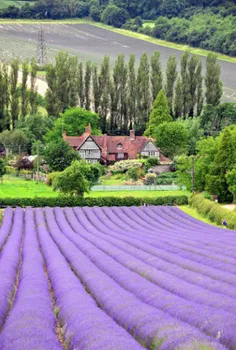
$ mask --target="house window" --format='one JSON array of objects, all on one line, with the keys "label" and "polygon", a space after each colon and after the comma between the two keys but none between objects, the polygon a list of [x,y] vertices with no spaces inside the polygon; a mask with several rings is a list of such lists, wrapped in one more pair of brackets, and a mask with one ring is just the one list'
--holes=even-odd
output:
[{"label": "house window", "polygon": [[117,149],[120,150],[123,148],[122,144],[120,142],[117,146]]},{"label": "house window", "polygon": [[124,153],[118,153],[117,156],[118,159],[123,159],[124,157]]},{"label": "house window", "polygon": [[150,151],[149,154],[149,156],[156,156],[156,152],[154,151]]}]

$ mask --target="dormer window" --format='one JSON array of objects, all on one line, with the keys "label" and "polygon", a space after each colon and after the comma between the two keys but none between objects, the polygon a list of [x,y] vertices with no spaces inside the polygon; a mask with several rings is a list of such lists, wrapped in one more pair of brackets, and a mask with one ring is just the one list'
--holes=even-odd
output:
[{"label": "dormer window", "polygon": [[117,146],[118,151],[119,150],[122,150],[123,147],[121,143],[120,142]]}]

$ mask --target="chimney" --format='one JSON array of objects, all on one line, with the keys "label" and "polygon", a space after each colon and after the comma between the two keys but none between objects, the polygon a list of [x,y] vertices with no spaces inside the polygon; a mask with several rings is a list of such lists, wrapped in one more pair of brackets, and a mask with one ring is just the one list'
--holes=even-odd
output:
[{"label": "chimney", "polygon": [[130,131],[130,140],[135,140],[135,130],[133,129],[131,130]]},{"label": "chimney", "polygon": [[63,138],[65,138],[67,136],[66,131],[63,131]]},{"label": "chimney", "polygon": [[91,127],[90,122],[86,128],[85,127],[85,132],[86,134],[91,135]]}]

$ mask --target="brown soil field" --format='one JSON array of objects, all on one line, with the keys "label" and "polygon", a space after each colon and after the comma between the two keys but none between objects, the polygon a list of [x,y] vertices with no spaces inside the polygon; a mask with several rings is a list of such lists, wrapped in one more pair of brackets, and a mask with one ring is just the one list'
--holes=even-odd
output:
[{"label": "brown soil field", "polygon": [[[40,24],[19,24],[21,23],[8,24],[0,23],[0,60],[10,61],[17,56],[22,60],[26,58],[35,57],[36,51],[38,32],[40,25],[44,31],[47,49],[48,60],[52,61],[59,51],[68,51],[70,54],[78,56],[81,61],[90,60],[99,64],[105,55],[109,55],[112,65],[119,53],[124,53],[128,58],[130,54],[135,54],[137,58],[137,63],[142,53],[146,52],[150,56],[154,51],[159,50],[161,54],[161,58],[163,69],[165,69],[169,55],[176,55],[178,62],[183,52],[175,49],[169,48],[126,36],[121,35],[111,31],[87,24],[66,24],[60,23],[50,24],[44,23]],[[236,64],[224,61],[219,61],[222,69],[222,79],[224,86],[224,100],[229,101],[236,101]],[[205,57],[201,57],[205,66]]]}]

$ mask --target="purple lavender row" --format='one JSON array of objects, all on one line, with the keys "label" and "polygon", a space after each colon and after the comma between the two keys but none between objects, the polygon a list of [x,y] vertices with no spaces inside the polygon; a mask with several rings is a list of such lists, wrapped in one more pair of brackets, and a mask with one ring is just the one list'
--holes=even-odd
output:
[{"label": "purple lavender row", "polygon": [[[170,241],[167,243],[157,237],[149,238],[147,232],[143,232],[139,231],[138,234],[132,236],[154,245],[168,252],[177,254],[182,257],[186,258],[192,261],[198,262],[207,266],[210,266],[224,271],[228,271],[236,275],[236,266],[231,264],[220,261],[214,260],[210,258],[187,250],[188,248],[187,244],[184,250],[183,246],[180,248],[177,242],[175,248],[174,243]],[[126,225],[127,221],[135,227],[137,226],[136,221],[132,221],[122,212],[121,208],[112,208],[118,217],[123,220]]]},{"label": "purple lavender row", "polygon": [[[146,233],[135,234],[136,230],[134,228],[131,234],[131,230],[127,231],[130,227],[127,222],[131,223],[124,214],[119,212],[120,208],[111,208],[116,216],[115,220],[119,220],[122,222],[123,228],[117,227],[115,231],[120,234],[124,237],[128,236],[135,239],[137,241],[141,241],[150,245],[158,250],[158,255],[163,256],[163,253],[171,253],[178,258],[180,255],[181,259],[186,259],[186,264],[182,267],[188,267],[187,263],[189,260],[190,267],[192,263],[201,264],[199,266],[200,268],[206,266],[215,268],[216,272],[220,271],[216,268],[220,266],[220,269],[226,271],[234,269],[234,266],[230,265],[225,266],[222,262],[215,266],[216,265],[215,261],[196,255],[189,253],[180,249],[178,250],[172,247],[168,244],[158,239],[147,237]],[[230,273],[230,280],[226,280],[231,284],[235,284],[235,282],[229,282],[233,278],[235,281],[235,275]],[[83,208],[84,213],[91,213],[91,211],[87,208]],[[112,214],[107,214],[106,220],[110,219]],[[97,209],[95,207],[92,212]],[[194,272],[195,270],[194,266],[193,268]],[[102,209],[105,210],[105,208]]]},{"label": "purple lavender row", "polygon": [[[120,207],[126,217],[126,220],[129,220],[131,225],[133,222],[139,224],[145,230],[147,226],[153,227],[153,233],[154,231],[158,234],[158,239],[165,243],[169,244],[174,248],[180,249],[187,252],[201,256],[205,257],[206,261],[210,261],[206,259],[213,259],[217,265],[218,264],[218,260],[223,263],[228,264],[235,265],[229,268],[233,269],[236,273],[236,259],[227,255],[223,255],[222,253],[212,253],[213,249],[209,249],[205,248],[198,249],[197,247],[192,247],[189,245],[190,239],[188,239],[188,242],[182,243],[175,239],[172,239],[178,234],[174,233],[177,231],[176,225],[176,221],[171,231],[168,232],[173,232],[173,234],[167,234],[168,231],[163,232],[159,232],[157,227],[156,232],[154,226],[149,225],[144,225],[145,222],[148,221],[145,215],[140,209],[134,208],[128,208]],[[163,227],[170,225],[170,220],[165,218],[159,218],[163,220]],[[135,210],[135,209],[138,210],[138,216]],[[144,219],[140,217],[144,214]],[[201,244],[198,243],[197,246],[199,247]],[[141,229],[138,230],[141,232]],[[157,237],[155,234],[155,238]]]},{"label": "purple lavender row", "polygon": [[[99,244],[99,240],[97,236],[92,237],[80,227],[77,230],[79,236],[75,235],[73,230],[71,230],[68,223],[66,223],[61,210],[56,207],[55,214],[59,224],[64,227],[63,233],[78,247],[78,249],[88,256],[93,263],[105,273],[116,281],[119,285],[133,294],[146,304],[164,311],[174,317],[193,326],[200,328],[209,335],[214,337],[218,331],[218,327],[231,317],[229,313],[209,307],[187,301],[157,286],[135,273],[127,269],[118,262],[123,261],[124,252],[114,251],[114,260],[108,255],[112,255],[113,247],[111,246],[107,249],[104,241]],[[232,328],[236,325],[236,317],[225,331],[225,335],[219,340],[226,345],[230,342],[233,336]],[[79,225],[71,209],[65,208],[65,214],[70,223],[71,227],[75,229]],[[206,319],[209,325],[202,328],[202,325]],[[134,260],[130,257],[130,264],[136,266]],[[215,321],[215,325],[212,324],[212,317]],[[176,305],[178,305],[178,313],[176,310]],[[106,254],[102,252],[105,248]],[[90,239],[94,244],[89,243]]]},{"label": "purple lavender row", "polygon": [[[48,271],[55,295],[57,305],[59,309],[58,317],[61,324],[65,330],[65,337],[69,344],[69,349],[88,349],[92,350],[113,348],[117,350],[130,349],[142,349],[141,345],[132,338],[123,328],[118,325],[99,308],[96,303],[86,291],[83,286],[73,272],[62,254],[50,236],[47,229],[42,209],[36,209],[35,212],[39,235],[39,239],[42,247],[42,251],[45,258]],[[76,254],[72,254],[71,259],[79,262]],[[64,250],[67,246],[65,240],[63,240]]]},{"label": "purple lavender row", "polygon": [[[71,264],[75,272],[85,286],[90,292],[102,309],[136,338],[147,348],[158,349],[161,343],[161,349],[165,350],[190,348],[194,343],[198,349],[205,346],[211,349],[225,348],[222,345],[201,333],[196,329],[167,315],[161,311],[154,308],[142,302],[131,293],[125,290],[117,283],[99,269],[67,238],[62,234],[62,230],[67,236],[69,227],[59,208],[55,209],[55,214],[59,227],[57,225],[52,208],[46,208],[45,211],[47,222],[54,239],[65,256]],[[56,215],[57,210],[60,215]],[[72,259],[74,255],[77,259]]]},{"label": "purple lavender row", "polygon": [[26,350],[37,349],[44,350],[48,349],[53,350],[61,350],[62,346],[59,341],[56,334],[56,320],[53,311],[53,305],[50,297],[47,279],[44,270],[44,264],[42,256],[38,248],[38,246],[32,209],[27,208],[25,212],[25,233],[24,242],[22,250],[23,260],[21,268],[19,285],[13,307],[3,327],[0,337],[0,350]]},{"label": "purple lavender row", "polygon": [[[112,243],[121,248],[117,243],[124,242],[122,247],[124,251],[127,251],[128,247],[135,248],[139,258],[142,257],[145,262],[165,272],[166,271],[173,275],[177,275],[178,277],[182,277],[190,282],[204,287],[217,292],[224,293],[234,298],[236,291],[235,287],[236,283],[234,276],[229,273],[225,272],[224,273],[215,269],[205,267],[185,259],[182,259],[172,254],[167,253],[144,242],[140,242],[136,239],[131,238],[126,235],[119,234],[112,231],[112,227],[111,225],[113,221],[110,221],[109,228],[100,226],[100,232],[106,233],[106,240],[109,240],[113,239]],[[90,223],[81,208],[76,208],[75,211],[79,221],[89,232],[97,234],[97,229]],[[115,220],[117,218],[113,212],[108,217]],[[108,225],[109,221],[106,216],[103,222]],[[233,286],[223,282],[224,280],[233,284]],[[110,208],[103,208],[104,212]],[[90,208],[87,213],[91,213]],[[146,257],[145,253],[150,255]],[[199,276],[199,272],[201,272],[200,279]],[[86,208],[82,209],[86,212]],[[115,243],[114,239],[117,239]],[[144,253],[144,256],[141,254]],[[178,265],[175,262],[177,261]]]},{"label": "purple lavender row", "polygon": [[[178,232],[181,227],[181,237],[187,239],[188,244],[194,245],[200,247],[206,248],[222,254],[222,247],[225,248],[223,255],[227,255],[227,251],[225,249],[231,251],[231,256],[236,256],[234,248],[232,246],[233,243],[236,248],[235,233],[232,237],[225,235],[220,234],[215,231],[213,226],[209,229],[196,228],[191,221],[184,223],[182,217],[178,216],[175,212],[171,212],[168,208],[161,208],[158,212],[157,208],[152,207],[150,210],[146,210],[150,208],[143,208],[145,209],[141,212],[147,214],[150,221],[150,217],[154,221],[154,225],[159,215],[167,221],[167,222],[172,223],[173,229],[173,234],[177,231],[176,235],[178,238]],[[131,208],[137,212],[138,208]],[[199,240],[199,236],[201,236],[201,240]],[[139,210],[138,215],[141,214]]]},{"label": "purple lavender row", "polygon": [[12,208],[9,208],[9,207],[5,209],[4,214],[3,220],[2,223],[0,230],[0,249],[4,244],[10,231],[12,224],[13,212]]},{"label": "purple lavender row", "polygon": [[10,305],[10,301],[14,291],[14,287],[16,279],[17,272],[20,261],[20,249],[22,236],[23,224],[23,210],[17,207],[14,212],[13,224],[9,238],[6,243],[2,252],[1,251],[0,266],[0,330],[5,321]]},{"label": "purple lavender row", "polygon": [[[96,226],[97,218],[101,220],[99,227],[99,231],[95,229],[93,232],[96,238],[95,244],[100,242],[96,239],[99,237],[103,240],[99,247],[103,252],[106,246],[109,251],[106,251],[109,255],[110,247],[114,250],[115,246],[119,248],[120,252],[124,252],[121,256],[117,250],[116,256],[123,258],[120,262],[130,269],[135,271],[154,283],[188,300],[213,306],[213,307],[220,308],[230,312],[234,310],[236,313],[236,301],[223,293],[222,285],[218,284],[217,290],[210,291],[206,289],[204,284],[198,287],[197,285],[193,286],[191,281],[187,281],[177,274],[177,277],[172,274],[169,274],[164,267],[165,277],[163,280],[163,272],[159,270],[159,259],[153,259],[153,256],[135,248],[117,240],[111,237],[111,225],[108,230],[106,226],[107,220],[103,223],[102,218],[102,209],[97,207],[93,214],[90,210],[88,214],[90,221]],[[224,289],[228,291],[230,296],[236,298],[236,289],[226,284],[223,284]],[[83,226],[82,228],[79,222],[77,228],[76,224],[73,228],[76,232],[82,232]],[[149,259],[151,263],[154,261],[153,267],[146,263]],[[214,280],[210,279],[209,285],[213,284],[214,289]],[[86,216],[82,220],[85,224],[87,221]],[[198,281],[198,276],[195,275],[194,281]],[[106,230],[107,236],[101,232]],[[131,257],[138,258],[137,260],[131,259]],[[69,210],[65,209],[65,213],[67,214]],[[75,208],[75,212],[78,212],[79,210]],[[134,263],[137,261],[138,266]],[[185,277],[186,273],[181,276]],[[86,235],[90,240],[90,236]],[[157,260],[157,267],[155,263]],[[173,270],[173,264],[172,266],[172,272]]]},{"label": "purple lavender row", "polygon": [[[106,235],[103,234],[103,238],[114,245],[126,252],[129,253],[143,261],[147,264],[152,266],[156,268],[157,270],[166,272],[174,276],[176,276],[182,280],[197,285],[214,292],[230,296],[231,297],[236,298],[236,289],[228,284],[208,277],[204,275],[199,276],[199,273],[183,268],[179,266],[169,262],[156,257],[153,255],[139,248],[144,248],[147,246],[147,251],[155,251],[152,247],[148,247],[144,242],[142,245],[135,246],[135,242],[132,246],[132,239],[131,241],[127,238],[124,240],[121,235],[117,234],[111,235],[112,223],[115,227],[114,221],[109,221],[107,217],[103,218],[105,217],[101,214],[101,208],[96,208],[98,209],[94,211],[105,227],[102,232],[106,231]],[[109,217],[111,219],[112,215],[115,223],[116,217],[113,212]],[[97,230],[95,228],[88,231],[97,234]],[[108,208],[102,208],[102,212],[104,215],[104,211]],[[102,233],[100,230],[100,236]]]}]

